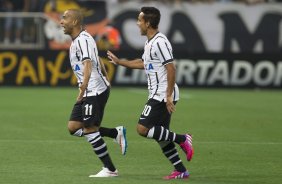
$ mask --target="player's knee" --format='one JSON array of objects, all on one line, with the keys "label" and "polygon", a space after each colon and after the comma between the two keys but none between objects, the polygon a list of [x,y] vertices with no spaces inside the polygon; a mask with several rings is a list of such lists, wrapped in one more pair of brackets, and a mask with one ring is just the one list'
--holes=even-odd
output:
[{"label": "player's knee", "polygon": [[67,126],[69,127],[67,127],[70,134],[71,135],[73,135],[76,131],[76,129],[73,129],[75,128],[69,125]]},{"label": "player's knee", "polygon": [[73,135],[78,129],[82,128],[80,124],[72,121],[69,121],[67,127],[70,134]]},{"label": "player's knee", "polygon": [[74,135],[76,131],[69,130],[69,134],[73,136],[74,136]]},{"label": "player's knee", "polygon": [[145,137],[147,136],[148,132],[148,128],[147,128],[143,126],[138,124],[137,127],[137,133],[142,136]]},{"label": "player's knee", "polygon": [[74,132],[73,125],[72,127],[69,123],[67,126],[67,128],[70,134],[73,134]]}]

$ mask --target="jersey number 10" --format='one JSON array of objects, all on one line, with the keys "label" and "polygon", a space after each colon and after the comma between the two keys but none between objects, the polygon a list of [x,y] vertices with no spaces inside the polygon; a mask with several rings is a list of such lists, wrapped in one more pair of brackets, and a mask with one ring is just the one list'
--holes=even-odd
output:
[{"label": "jersey number 10", "polygon": [[144,109],[142,113],[142,115],[147,116],[148,116],[151,110],[151,106],[149,105],[145,105]]}]

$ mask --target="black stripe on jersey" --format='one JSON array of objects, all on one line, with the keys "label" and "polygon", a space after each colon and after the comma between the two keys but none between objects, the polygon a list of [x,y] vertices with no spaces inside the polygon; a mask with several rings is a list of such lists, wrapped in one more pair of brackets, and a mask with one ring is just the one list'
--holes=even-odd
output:
[{"label": "black stripe on jersey", "polygon": [[78,41],[79,47],[82,55],[83,57],[83,53],[79,39]]},{"label": "black stripe on jersey", "polygon": [[148,73],[149,85],[150,89],[152,89],[151,80],[150,75]]},{"label": "black stripe on jersey", "polygon": [[156,90],[153,96],[154,97],[157,93],[159,85],[159,81],[157,72],[155,72],[157,82],[156,86],[157,86]]},{"label": "black stripe on jersey", "polygon": [[159,82],[159,81],[157,72],[155,72],[157,83],[158,86]]},{"label": "black stripe on jersey", "polygon": [[86,40],[87,51],[88,57],[90,57],[88,45],[88,41]]},{"label": "black stripe on jersey", "polygon": [[163,62],[162,65],[166,65],[166,64],[174,62],[173,61],[173,59],[169,59],[169,60]]},{"label": "black stripe on jersey", "polygon": [[[161,36],[156,36],[158,37],[154,38],[159,32],[157,34],[153,36],[150,40],[149,39],[147,45],[152,39],[153,41],[154,42],[159,38],[161,38],[165,39],[165,38]],[[152,47],[150,49],[150,57],[152,61],[153,59],[152,54],[151,50],[152,52]],[[153,45],[153,43],[151,44],[152,45]],[[153,39],[154,39],[155,40],[153,40]],[[164,58],[164,60],[165,60],[165,59]]]},{"label": "black stripe on jersey", "polygon": [[165,43],[165,44],[167,48],[168,52],[170,55],[173,60],[173,58],[172,53],[170,51],[168,46],[166,42]]},{"label": "black stripe on jersey", "polygon": [[152,46],[150,49],[150,56],[151,60],[153,60],[152,53]]},{"label": "black stripe on jersey", "polygon": [[76,53],[76,57],[79,62],[80,60],[80,59],[77,52]]},{"label": "black stripe on jersey", "polygon": [[175,100],[176,95],[175,88],[174,86],[173,92],[174,94],[173,101],[175,101]]},{"label": "black stripe on jersey", "polygon": [[83,57],[81,61],[85,61],[86,59],[90,59],[90,57],[84,57],[84,59]]},{"label": "black stripe on jersey", "polygon": [[[148,45],[150,41],[153,40],[153,42],[155,42],[158,38],[162,38],[165,39],[165,38],[161,36],[157,36],[155,39],[155,37],[159,32],[155,34],[151,39],[147,41],[147,43]],[[153,60],[152,52],[152,48],[151,46],[150,53],[151,60]],[[153,44],[153,43],[151,44],[152,46]],[[159,45],[158,44],[158,46],[159,46]],[[164,58],[164,60],[165,60],[165,59]]]},{"label": "black stripe on jersey", "polygon": [[157,45],[159,49],[164,61],[167,59],[165,58],[163,53],[158,42],[157,41]]},{"label": "black stripe on jersey", "polygon": [[81,60],[84,61],[88,59],[90,60],[90,58],[89,57],[85,57]]}]

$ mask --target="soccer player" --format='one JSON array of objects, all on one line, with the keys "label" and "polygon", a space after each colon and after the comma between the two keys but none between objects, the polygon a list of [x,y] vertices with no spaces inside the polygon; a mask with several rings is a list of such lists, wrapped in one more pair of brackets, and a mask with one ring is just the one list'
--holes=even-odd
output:
[{"label": "soccer player", "polygon": [[164,179],[181,179],[189,177],[189,173],[181,161],[174,143],[178,143],[185,153],[188,161],[192,159],[193,154],[192,137],[189,133],[183,135],[172,132],[169,128],[172,113],[175,111],[175,105],[179,98],[179,90],[177,85],[175,82],[175,67],[173,63],[173,59],[172,48],[170,43],[166,36],[158,31],[158,26],[160,19],[160,12],[157,8],[151,7],[142,7],[138,17],[137,24],[140,29],[141,35],[145,35],[148,39],[145,44],[144,51],[142,58],[129,61],[120,59],[110,51],[107,52],[108,57],[112,63],[134,69],[144,69],[147,76],[149,95],[148,100],[140,116],[137,127],[137,131],[140,135],[157,141],[162,149],[164,155],[168,158],[175,169],[172,173],[164,177]]},{"label": "soccer player", "polygon": [[126,129],[122,126],[111,128],[100,127],[104,112],[104,109],[110,94],[110,85],[106,77],[102,73],[106,74],[106,73],[103,63],[100,61],[96,44],[92,36],[83,30],[83,18],[82,14],[79,10],[71,9],[65,11],[60,22],[62,27],[64,28],[64,33],[71,36],[72,40],[69,52],[70,63],[79,85],[79,92],[68,123],[68,128],[71,135],[78,136],[84,136],[91,145],[94,151],[104,165],[102,170],[95,175],[91,175],[88,177],[114,177],[119,175],[113,163],[108,152],[106,144],[101,136],[105,136],[113,138],[120,144],[122,150],[122,154],[125,154],[127,146],[125,133]]}]

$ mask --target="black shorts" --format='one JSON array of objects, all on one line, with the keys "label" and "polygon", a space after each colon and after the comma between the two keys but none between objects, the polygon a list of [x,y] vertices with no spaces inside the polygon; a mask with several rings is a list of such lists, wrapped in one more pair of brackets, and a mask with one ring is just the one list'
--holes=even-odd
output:
[{"label": "black shorts", "polygon": [[108,87],[108,89],[99,95],[95,96],[84,97],[82,101],[74,104],[71,115],[69,120],[72,121],[77,121],[82,122],[84,123],[84,127],[96,126],[100,126],[101,123],[103,118],[104,112],[105,107],[110,94],[110,90]]},{"label": "black shorts", "polygon": [[[153,99],[149,99],[147,103],[146,103],[143,111],[140,116],[139,120],[139,124],[141,124],[147,128],[151,128],[154,126],[162,126],[168,129],[169,129],[170,119],[171,121],[171,115],[168,111],[166,107],[166,103],[163,101],[161,102]],[[174,102],[175,104],[177,103],[175,102]]]}]

